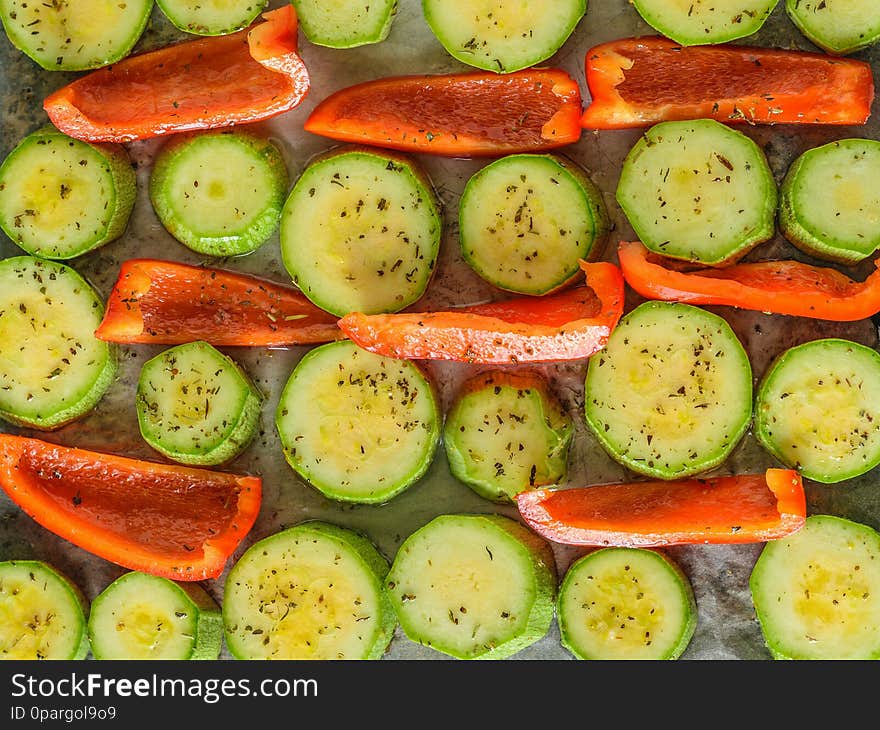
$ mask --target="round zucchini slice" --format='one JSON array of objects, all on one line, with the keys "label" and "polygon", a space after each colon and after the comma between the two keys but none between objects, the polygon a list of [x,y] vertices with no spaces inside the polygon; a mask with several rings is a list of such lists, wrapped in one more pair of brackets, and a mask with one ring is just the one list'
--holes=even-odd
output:
[{"label": "round zucchini slice", "polygon": [[251,133],[238,130],[223,131],[176,136],[159,151],[150,180],[150,200],[163,226],[180,242],[196,252],[213,256],[230,256],[250,253],[262,246],[277,229],[289,182],[287,170],[280,151],[273,143]]},{"label": "round zucchini slice", "polygon": [[501,289],[527,295],[541,295],[549,293],[572,281],[580,273],[579,260],[588,260],[599,256],[610,228],[610,220],[600,191],[579,166],[556,155],[521,154],[504,157],[489,164],[469,179],[461,198],[459,214],[461,251],[466,262],[485,280]]},{"label": "round zucchini slice", "polygon": [[566,475],[568,454],[573,434],[573,424],[544,378],[535,373],[516,373],[505,371],[494,371],[474,376],[463,385],[445,421],[443,441],[452,474],[486,499],[509,503],[521,491],[560,483]]},{"label": "round zucchini slice", "polygon": [[837,55],[846,55],[870,46],[880,40],[880,6],[873,0],[786,0],[786,10],[792,21],[807,38],[826,52]]},{"label": "round zucchini slice", "polygon": [[409,639],[459,659],[504,659],[534,643],[546,634],[552,620],[556,590],[556,575],[554,557],[549,545],[518,522],[499,515],[440,515],[408,537],[401,546],[385,582],[402,628]]},{"label": "round zucchini slice", "polygon": [[713,120],[663,122],[650,128],[630,151],[625,159],[616,193],[617,199],[633,228],[648,249],[664,256],[716,266],[731,263],[774,235],[777,200],[776,184],[764,153],[750,137]]},{"label": "round zucchini slice", "polygon": [[576,658],[586,660],[673,660],[679,658],[691,641],[697,625],[697,607],[690,581],[678,566],[661,553],[653,550],[620,547],[599,549],[584,556],[573,563],[566,573],[559,591],[557,611],[562,643]]},{"label": "round zucchini slice", "polygon": [[330,499],[368,504],[386,502],[417,482],[430,466],[438,444],[442,418],[433,385],[414,363],[373,354],[346,340],[319,346],[305,355],[293,371],[281,395],[276,414],[276,423],[286,458],[295,471]]},{"label": "round zucchini slice", "polygon": [[724,319],[692,305],[647,301],[622,318],[603,349],[589,360],[585,385],[586,423],[612,458],[636,472],[661,479],[675,479],[704,472],[722,463],[745,434],[752,416],[752,370],[745,349]]},{"label": "round zucchini slice", "polygon": [[312,302],[326,311],[340,317],[352,312],[371,314],[396,312],[410,305],[422,296],[434,271],[441,237],[441,222],[438,202],[429,179],[404,156],[385,151],[347,147],[321,156],[309,165],[294,186],[284,205],[280,233],[283,262],[293,281]]},{"label": "round zucchini slice", "polygon": [[34,255],[51,259],[71,259],[117,239],[124,232],[134,205],[136,194],[136,179],[129,156],[121,145],[92,144],[70,137],[48,125],[25,137],[0,165],[0,227],[19,247]]},{"label": "round zucchini slice", "polygon": [[223,630],[220,608],[207,592],[196,584],[175,582],[165,578],[140,572],[129,572],[117,579],[101,592],[92,603],[88,627],[93,656],[99,660],[217,660],[221,649]]},{"label": "round zucchini slice", "polygon": [[268,0],[155,0],[162,12],[180,31],[203,36],[225,35],[242,29],[248,26],[268,4]]},{"label": "round zucchini slice", "polygon": [[821,259],[852,265],[865,259],[880,247],[880,141],[854,138],[837,141],[805,151],[790,167],[781,185],[779,213],[780,229],[787,239],[804,252]]},{"label": "round zucchini slice", "polygon": [[169,348],[145,363],[141,371],[136,394],[136,406],[141,434],[149,445],[170,459],[189,465],[217,465],[230,460],[241,453],[251,441],[258,427],[263,396],[239,365],[206,342],[198,341]]},{"label": "round zucchini slice", "polygon": [[432,31],[450,55],[468,65],[495,72],[509,73],[534,65],[549,58],[564,44],[586,12],[588,0],[505,0],[489,3],[484,0],[422,0],[424,16]]},{"label": "round zucchini slice", "polygon": [[63,264],[26,256],[4,259],[0,264],[0,367],[0,418],[21,426],[44,430],[56,429],[88,413],[100,400],[113,381],[117,366],[115,351],[111,345],[96,338],[93,333],[103,319],[103,304],[97,293],[71,268]]},{"label": "round zucchini slice", "polygon": [[788,537],[768,542],[763,549],[752,571],[749,583],[753,602],[765,642],[774,659],[809,660],[863,660],[880,659],[880,535],[871,527],[832,515],[810,515],[800,530]]},{"label": "round zucchini slice", "polygon": [[759,30],[780,0],[630,0],[639,14],[654,29],[683,46],[724,43],[751,35]]},{"label": "round zucchini slice", "polygon": [[0,660],[77,660],[85,658],[90,647],[86,626],[88,603],[80,589],[65,575],[44,562],[32,560],[0,561]]},{"label": "round zucchini slice", "polygon": [[365,660],[381,658],[390,643],[397,621],[383,584],[389,564],[368,538],[349,529],[318,521],[310,521],[295,526],[261,540],[250,547],[230,571],[225,582],[223,612],[226,642],[232,657],[243,660],[266,659]]},{"label": "round zucchini slice", "polygon": [[332,48],[343,49],[381,42],[388,36],[397,10],[397,0],[372,0],[368,4],[357,0],[292,0],[299,21],[305,35],[311,43]]},{"label": "round zucchini slice", "polygon": [[880,353],[863,345],[840,339],[825,339],[809,342],[786,350],[774,361],[761,382],[755,404],[755,434],[764,447],[786,465],[797,470],[805,477],[821,483],[835,483],[864,474],[880,464],[880,389]]},{"label": "round zucchini slice", "polygon": [[152,0],[128,0],[121,2],[110,0],[84,0],[49,2],[33,2],[29,0],[0,0],[0,19],[11,42],[43,68],[52,71],[81,71],[115,63],[129,54],[141,36],[150,18],[153,5]]}]

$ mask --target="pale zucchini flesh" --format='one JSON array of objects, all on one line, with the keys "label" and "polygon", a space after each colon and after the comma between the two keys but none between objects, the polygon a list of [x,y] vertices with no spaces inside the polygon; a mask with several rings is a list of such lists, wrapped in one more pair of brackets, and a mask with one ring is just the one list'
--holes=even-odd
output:
[{"label": "pale zucchini flesh", "polygon": [[731,263],[774,235],[777,200],[776,184],[764,153],[750,137],[713,120],[663,122],[651,127],[628,153],[623,166],[616,196],[635,232],[649,250],[668,257],[714,265]]},{"label": "pale zucchini flesh", "polygon": [[880,5],[873,0],[786,0],[786,10],[792,21],[807,38],[828,53],[839,55],[849,54],[872,45],[880,38]]},{"label": "pale zucchini flesh", "polygon": [[196,35],[209,36],[224,35],[246,28],[268,4],[268,0],[156,0],[157,5],[163,13],[179,30]]},{"label": "pale zucchini flesh", "polygon": [[646,302],[622,318],[603,351],[590,358],[586,379],[586,420],[594,435],[613,458],[638,473],[662,479],[674,479],[704,472],[722,463],[745,434],[752,416],[752,372],[747,353],[726,321],[719,316],[685,303]]},{"label": "pale zucchini flesh", "polygon": [[766,544],[753,569],[749,582],[752,599],[766,645],[774,659],[811,660],[863,660],[880,659],[880,535],[870,526],[836,516],[816,514],[808,517],[803,527],[792,535]]},{"label": "pale zucchini flesh", "polygon": [[644,20],[656,30],[684,46],[723,43],[751,35],[759,30],[780,0],[632,0],[633,5]]},{"label": "pale zucchini flesh", "polygon": [[312,44],[341,49],[382,42],[388,36],[397,10],[397,0],[373,0],[367,4],[360,0],[293,0],[299,22],[305,35]]}]

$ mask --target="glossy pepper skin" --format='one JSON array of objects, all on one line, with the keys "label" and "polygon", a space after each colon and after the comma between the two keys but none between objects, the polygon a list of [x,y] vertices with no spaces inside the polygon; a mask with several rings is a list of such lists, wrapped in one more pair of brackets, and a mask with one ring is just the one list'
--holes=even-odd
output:
[{"label": "glossy pepper skin", "polygon": [[502,156],[507,154],[547,150],[576,142],[580,137],[581,94],[577,83],[563,69],[531,69],[503,75],[489,72],[393,77],[374,80],[340,90],[318,104],[303,126],[307,131],[341,141],[454,157]]},{"label": "glossy pepper skin", "polygon": [[339,328],[359,346],[381,355],[407,359],[453,360],[484,364],[539,363],[587,358],[602,348],[622,315],[624,303],[624,282],[620,271],[613,263],[580,263],[588,285],[541,297],[523,297],[447,311],[374,315],[351,313],[339,321]]},{"label": "glossy pepper skin", "polygon": [[625,280],[633,289],[646,298],[702,305],[724,305],[763,312],[835,321],[855,321],[868,318],[880,312],[880,270],[873,271],[864,282],[856,282],[834,268],[816,266],[793,260],[740,263],[724,268],[707,268],[687,271],[676,269],[674,263],[651,253],[639,242],[620,242],[617,255]]},{"label": "glossy pepper skin", "polygon": [[558,543],[585,546],[656,547],[684,544],[732,544],[762,542],[787,536],[801,528],[806,520],[806,503],[801,477],[796,471],[784,469],[767,469],[767,473],[672,481],[650,481],[566,489],[544,489],[521,492],[516,498],[518,509],[525,522],[541,536]]},{"label": "glossy pepper skin", "polygon": [[193,581],[219,577],[227,560],[252,527],[260,509],[262,486],[260,477],[240,476],[216,471],[149,462],[63,446],[29,438],[0,433],[0,486],[17,505],[40,525],[93,554],[124,567],[180,581]]},{"label": "glossy pepper skin", "polygon": [[127,142],[178,132],[209,129],[264,120],[295,108],[309,92],[309,74],[297,51],[297,19],[292,5],[288,4],[262,15],[264,21],[234,34],[202,38],[169,46],[147,53],[135,55],[81,77],[51,94],[44,100],[44,108],[53,124],[61,131],[70,136],[94,142]]},{"label": "glossy pepper skin", "polygon": [[582,126],[589,129],[610,129],[646,127],[662,121],[712,118],[725,123],[858,125],[868,120],[874,95],[874,81],[870,65],[864,62],[799,51],[730,45],[683,47],[665,38],[650,36],[615,40],[592,48],[585,54],[586,77],[592,100],[582,117]]}]

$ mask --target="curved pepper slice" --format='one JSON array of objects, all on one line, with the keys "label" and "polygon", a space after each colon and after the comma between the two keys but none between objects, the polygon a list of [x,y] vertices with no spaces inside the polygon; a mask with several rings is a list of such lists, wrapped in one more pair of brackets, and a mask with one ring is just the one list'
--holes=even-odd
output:
[{"label": "curved pepper slice", "polygon": [[216,346],[253,346],[280,347],[328,342],[345,337],[336,325],[337,318],[318,308],[296,290],[245,274],[152,259],[134,259],[124,262],[108,299],[104,317],[95,334],[99,339],[115,343],[180,344],[202,339]]},{"label": "curved pepper slice", "polygon": [[624,303],[624,282],[620,271],[614,264],[580,262],[589,286],[569,289],[559,293],[542,297],[523,297],[448,311],[378,315],[350,314],[338,321],[340,329],[362,348],[383,355],[397,358],[451,360],[488,364],[538,363],[586,358],[603,348],[622,314]]},{"label": "curved pepper slice", "polygon": [[556,543],[586,546],[657,547],[681,544],[731,544],[761,542],[784,537],[801,528],[806,518],[806,502],[801,477],[797,472],[785,469],[767,469],[767,473],[674,481],[651,481],[567,489],[542,489],[523,492],[516,496],[519,512],[529,526],[539,534]]},{"label": "curved pepper slice", "polygon": [[293,6],[289,4],[263,14],[264,22],[234,34],[198,39],[130,57],[81,77],[45,98],[44,107],[55,127],[70,136],[91,141],[124,142],[184,131],[208,129],[264,120],[295,108],[309,91],[308,71],[297,53],[297,20]]},{"label": "curved pepper slice", "polygon": [[658,300],[685,302],[700,305],[724,305],[771,313],[835,321],[854,321],[868,318],[880,311],[880,270],[874,272],[863,282],[855,281],[833,268],[815,266],[793,260],[742,263],[721,269],[703,269],[685,272],[672,268],[673,264],[653,255],[639,242],[620,242],[618,250],[619,262],[627,283],[642,296]]},{"label": "curved pepper slice", "polygon": [[565,71],[558,69],[529,69],[504,75],[487,72],[441,75],[393,77],[370,81],[340,90],[317,105],[304,125],[307,131],[338,140],[415,152],[422,152],[455,157],[493,156],[550,149],[575,142],[580,138],[581,95],[578,85]]},{"label": "curved pepper slice", "polygon": [[729,45],[683,47],[661,36],[615,40],[595,47],[586,53],[586,77],[592,100],[582,117],[582,125],[592,130],[651,126],[660,121],[711,118],[727,123],[863,124],[869,117],[874,94],[872,69],[866,62],[798,51]]},{"label": "curved pepper slice", "polygon": [[261,478],[179,466],[161,464],[61,446],[34,439],[0,433],[0,485],[10,498],[38,523],[59,536],[100,557],[127,568],[186,582],[214,578],[221,574],[227,560],[252,527],[261,505]]}]

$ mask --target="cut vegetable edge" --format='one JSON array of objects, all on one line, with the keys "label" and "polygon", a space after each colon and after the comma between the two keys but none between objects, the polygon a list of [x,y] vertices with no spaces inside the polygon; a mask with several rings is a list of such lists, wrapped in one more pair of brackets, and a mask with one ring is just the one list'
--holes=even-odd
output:
[{"label": "cut vegetable edge", "polygon": [[[322,0],[293,0],[301,27],[308,40],[313,44],[336,49],[345,49],[379,43],[385,40],[389,34],[398,10],[398,0],[379,0],[366,6],[356,0],[343,3],[335,2],[336,7],[329,10],[330,15],[337,14],[331,18],[327,17],[328,10],[322,7]],[[363,15],[374,16],[372,24]],[[364,14],[359,14],[362,7]]]},{"label": "cut vegetable edge", "polygon": [[237,0],[237,2],[208,2],[200,4],[191,0],[156,0],[159,9],[178,30],[188,33],[203,36],[227,35],[248,27],[266,7],[268,0]]},{"label": "cut vegetable edge", "polygon": [[712,3],[707,12],[731,13],[730,19],[721,21],[714,29],[707,24],[701,24],[699,18],[708,8],[699,4],[687,6],[682,3],[669,3],[662,0],[632,0],[633,5],[643,20],[660,33],[683,46],[721,44],[750,36],[759,31],[780,0],[765,0],[748,3],[758,8],[744,8],[742,0],[723,0]]},{"label": "cut vegetable edge", "polygon": [[[802,0],[785,0],[786,11],[790,19],[805,37],[827,53],[840,56],[847,55],[871,46],[880,39],[880,16],[877,12],[876,5],[869,0],[862,3],[864,12],[860,13],[849,11],[850,18],[843,18],[835,15],[833,3],[830,8],[819,0],[811,4]],[[839,31],[849,25],[851,32],[847,35]],[[826,17],[820,18],[816,7],[821,7]],[[833,32],[828,32],[828,22],[833,26]]]}]

